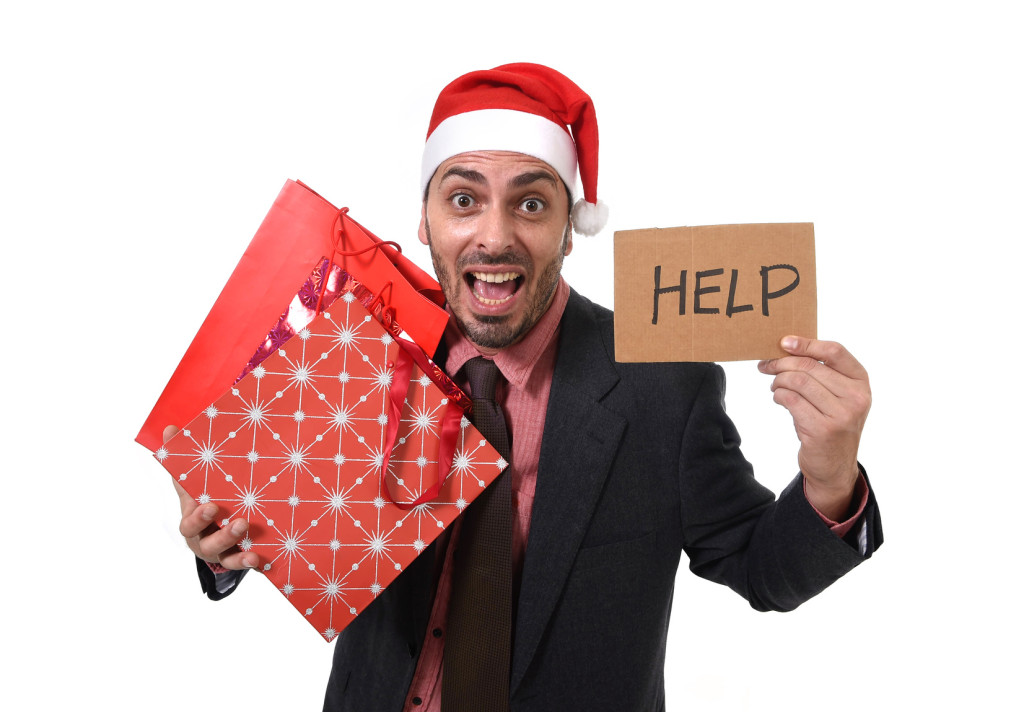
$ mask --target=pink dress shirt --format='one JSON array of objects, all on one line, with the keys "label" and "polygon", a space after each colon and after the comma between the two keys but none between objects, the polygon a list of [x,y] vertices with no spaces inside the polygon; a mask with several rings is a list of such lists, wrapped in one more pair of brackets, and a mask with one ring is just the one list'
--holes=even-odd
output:
[{"label": "pink dress shirt", "polygon": [[[515,511],[512,546],[513,568],[513,590],[518,592],[530,523],[538,469],[541,440],[555,363],[559,327],[569,296],[569,288],[565,280],[560,280],[550,307],[524,339],[495,355],[493,360],[508,383],[496,393],[497,400],[502,403],[509,429],[513,433],[510,469],[513,507]],[[449,540],[439,577],[431,615],[417,668],[405,704],[405,710],[440,712],[444,637],[450,596],[452,547]],[[451,320],[445,338],[449,350],[445,371],[453,375],[457,384],[468,392],[468,384],[459,371],[468,360],[481,354]],[[460,519],[450,528],[451,541],[458,537]]]}]

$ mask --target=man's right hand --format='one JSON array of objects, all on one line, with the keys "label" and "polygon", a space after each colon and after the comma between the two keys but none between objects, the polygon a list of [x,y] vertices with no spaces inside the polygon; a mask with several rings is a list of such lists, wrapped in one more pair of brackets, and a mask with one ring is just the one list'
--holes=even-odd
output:
[{"label": "man's right hand", "polygon": [[[175,481],[174,486],[179,497],[182,516],[179,529],[189,548],[198,558],[213,564],[218,564],[224,568],[238,570],[258,567],[260,562],[257,554],[240,550],[237,545],[244,537],[248,529],[248,522],[243,517],[234,520],[224,527],[220,527],[215,524],[219,509],[216,504],[210,503],[200,505]],[[175,426],[168,426],[162,434],[165,443],[179,431]]]}]

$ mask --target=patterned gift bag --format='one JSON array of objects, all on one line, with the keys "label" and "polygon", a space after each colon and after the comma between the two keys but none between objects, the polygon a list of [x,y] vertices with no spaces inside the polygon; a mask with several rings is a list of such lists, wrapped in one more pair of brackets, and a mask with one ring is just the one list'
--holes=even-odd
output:
[{"label": "patterned gift bag", "polygon": [[436,367],[399,336],[400,326],[385,319],[387,330],[370,312],[381,313],[381,302],[348,275],[333,266],[331,296],[341,295],[318,315],[310,303],[326,304],[316,270],[233,387],[156,452],[156,458],[199,503],[214,502],[222,508],[222,525],[237,517],[247,517],[251,528],[240,546],[260,554],[265,575],[324,638],[330,641],[471,503],[507,465],[461,413],[470,405],[467,397]]}]

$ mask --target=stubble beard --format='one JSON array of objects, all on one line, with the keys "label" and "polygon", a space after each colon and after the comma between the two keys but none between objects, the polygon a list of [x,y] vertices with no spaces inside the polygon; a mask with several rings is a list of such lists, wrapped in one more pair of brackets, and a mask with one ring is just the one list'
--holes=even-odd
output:
[{"label": "stubble beard", "polygon": [[[519,323],[512,322],[512,315],[472,315],[472,320],[466,319],[453,307],[451,311],[462,333],[477,346],[489,349],[503,349],[513,345],[523,338],[543,316],[550,304],[558,284],[571,227],[567,227],[557,259],[545,267],[537,279],[535,295]],[[505,253],[496,257],[480,253],[470,254],[459,258],[456,265],[457,274],[453,275],[434,250],[429,225],[425,219],[424,226],[435,272],[449,305],[458,304],[456,300],[461,280],[458,276],[468,264],[520,266],[524,269],[524,275],[529,275],[533,267],[531,260],[523,254]]]}]

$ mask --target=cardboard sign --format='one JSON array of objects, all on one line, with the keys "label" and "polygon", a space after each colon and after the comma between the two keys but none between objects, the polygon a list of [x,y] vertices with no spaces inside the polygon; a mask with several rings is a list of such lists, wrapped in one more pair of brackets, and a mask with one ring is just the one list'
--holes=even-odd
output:
[{"label": "cardboard sign", "polygon": [[782,337],[791,334],[816,338],[816,286],[813,223],[700,226],[615,232],[615,355],[618,362],[721,361],[771,358],[785,355],[778,343]]}]

